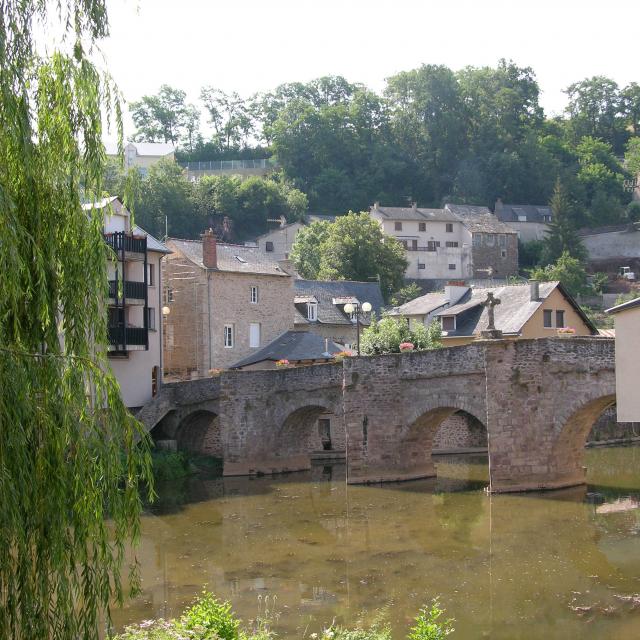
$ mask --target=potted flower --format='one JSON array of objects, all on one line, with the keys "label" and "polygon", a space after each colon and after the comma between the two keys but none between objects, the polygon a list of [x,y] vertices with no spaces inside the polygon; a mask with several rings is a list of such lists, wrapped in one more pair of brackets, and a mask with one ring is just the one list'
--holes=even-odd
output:
[{"label": "potted flower", "polygon": [[557,329],[557,335],[560,337],[569,337],[574,336],[576,332],[575,328],[571,327],[563,327]]},{"label": "potted flower", "polygon": [[222,371],[222,369],[218,368],[213,368],[209,370],[209,376],[212,377],[218,377],[221,375]]},{"label": "potted flower", "polygon": [[413,351],[414,349],[414,344],[410,342],[401,342],[399,346],[400,352],[406,352]]},{"label": "potted flower", "polygon": [[276,364],[276,368],[286,368],[290,366],[290,362],[286,359],[281,359],[277,361],[276,360],[275,366]]},{"label": "potted flower", "polygon": [[333,358],[335,362],[342,362],[346,357],[350,357],[353,355],[351,351],[345,350],[342,351],[334,354],[333,353]]}]

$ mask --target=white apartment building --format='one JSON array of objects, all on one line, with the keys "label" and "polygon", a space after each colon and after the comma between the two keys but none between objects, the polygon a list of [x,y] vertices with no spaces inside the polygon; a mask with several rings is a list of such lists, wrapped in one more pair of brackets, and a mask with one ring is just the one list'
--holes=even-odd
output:
[{"label": "white apartment building", "polygon": [[109,316],[108,331],[109,342],[108,355],[112,370],[119,383],[123,400],[128,408],[137,408],[142,406],[154,396],[162,382],[162,304],[161,261],[170,251],[165,245],[139,227],[131,224],[131,215],[118,197],[112,197],[84,206],[88,210],[93,208],[104,209],[104,238],[118,258],[108,264],[109,289],[108,312]]}]

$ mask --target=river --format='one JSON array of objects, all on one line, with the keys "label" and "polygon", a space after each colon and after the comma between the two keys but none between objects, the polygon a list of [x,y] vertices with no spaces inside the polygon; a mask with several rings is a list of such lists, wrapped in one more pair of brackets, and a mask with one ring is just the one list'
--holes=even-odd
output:
[{"label": "river", "polygon": [[484,491],[488,474],[486,456],[438,457],[437,479],[382,486],[346,486],[343,467],[315,467],[312,472],[275,477],[207,479],[191,478],[160,489],[160,498],[143,519],[140,557],[144,592],[113,615],[117,626],[153,617],[177,616],[205,586],[231,603],[243,620],[254,618],[265,597],[276,598],[277,630],[281,638],[302,638],[332,622],[351,624],[384,608],[397,638],[403,636],[420,606],[437,595],[455,622],[455,639],[631,639],[640,635],[640,447],[591,448],[586,454],[589,486],[562,491],[488,496]]}]

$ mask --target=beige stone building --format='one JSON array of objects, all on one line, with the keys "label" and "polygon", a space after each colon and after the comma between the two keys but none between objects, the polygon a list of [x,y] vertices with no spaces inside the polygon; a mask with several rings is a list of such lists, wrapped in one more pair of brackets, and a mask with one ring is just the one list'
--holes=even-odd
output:
[{"label": "beige stone building", "polygon": [[482,337],[482,333],[489,328],[488,308],[484,305],[490,292],[501,302],[494,307],[495,328],[502,332],[502,337],[509,339],[552,337],[559,335],[559,329],[572,328],[577,336],[597,335],[598,331],[577,303],[560,282],[531,282],[527,284],[509,285],[491,288],[478,288],[465,286],[462,282],[446,286],[444,292],[427,294],[395,309],[391,314],[408,319],[409,323],[419,322],[427,325],[434,320],[441,322],[443,333],[442,339],[444,346],[456,346],[466,344]]},{"label": "beige stone building", "polygon": [[208,230],[200,241],[169,238],[166,243],[173,253],[164,264],[165,298],[165,332],[164,355],[165,371],[170,375],[181,378],[207,376],[212,369],[223,369],[259,350],[292,327],[293,278],[275,261],[271,260],[255,247],[218,243],[212,232]]},{"label": "beige stone building", "polygon": [[[124,147],[124,164],[125,170],[136,166],[144,176],[147,173],[150,167],[154,164],[164,159],[174,161],[176,148],[172,144],[164,143],[128,142]],[[111,157],[117,157],[117,148],[112,146],[107,149],[107,155]]]},{"label": "beige stone building", "polygon": [[640,422],[640,393],[638,393],[638,382],[640,378],[640,297],[606,310],[615,316],[615,352],[617,415],[618,422]]},{"label": "beige stone building", "polygon": [[552,217],[552,211],[550,207],[546,205],[534,205],[504,204],[500,198],[495,203],[494,213],[498,219],[516,231],[520,240],[524,243],[543,240],[546,236]]}]

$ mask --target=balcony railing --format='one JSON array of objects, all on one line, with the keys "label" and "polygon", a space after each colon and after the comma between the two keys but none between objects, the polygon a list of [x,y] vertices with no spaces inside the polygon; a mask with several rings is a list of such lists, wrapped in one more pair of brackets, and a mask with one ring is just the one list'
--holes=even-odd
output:
[{"label": "balcony railing", "polygon": [[137,327],[108,327],[108,334],[109,344],[112,346],[125,348],[127,346],[147,346],[148,342],[148,329]]},{"label": "balcony railing", "polygon": [[[121,294],[122,293],[125,299],[132,299],[145,300],[145,282],[129,281],[124,281]],[[115,280],[109,280],[109,297],[113,299],[118,298],[118,289],[119,281]]]},{"label": "balcony railing", "polygon": [[146,253],[147,249],[147,237],[134,237],[133,235],[122,232],[107,233],[104,236],[107,243],[116,253],[121,251],[139,253]]},{"label": "balcony railing", "polygon": [[274,168],[276,164],[275,160],[271,158],[265,159],[231,160],[196,161],[181,163],[188,171],[226,171],[235,170],[258,169],[267,169]]}]

